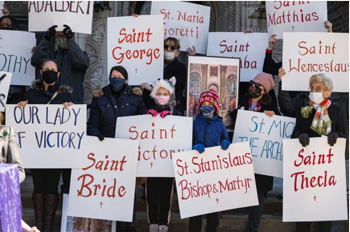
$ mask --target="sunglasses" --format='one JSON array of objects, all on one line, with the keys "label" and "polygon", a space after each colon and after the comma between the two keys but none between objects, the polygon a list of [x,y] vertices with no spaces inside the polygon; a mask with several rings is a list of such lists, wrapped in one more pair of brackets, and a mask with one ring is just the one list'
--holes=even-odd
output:
[{"label": "sunglasses", "polygon": [[164,49],[167,50],[170,46],[170,50],[173,51],[177,49],[178,48],[174,46],[164,45]]},{"label": "sunglasses", "polygon": [[250,84],[251,86],[254,85],[259,88],[263,86],[262,84],[255,82],[252,80],[250,80]]}]

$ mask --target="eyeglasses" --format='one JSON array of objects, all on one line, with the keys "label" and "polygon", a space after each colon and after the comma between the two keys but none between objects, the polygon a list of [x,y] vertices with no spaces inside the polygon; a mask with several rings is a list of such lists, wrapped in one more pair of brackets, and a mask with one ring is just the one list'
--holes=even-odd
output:
[{"label": "eyeglasses", "polygon": [[164,45],[164,49],[167,50],[170,46],[170,50],[173,51],[177,49],[178,48],[174,46]]},{"label": "eyeglasses", "polygon": [[254,85],[259,88],[263,86],[262,84],[255,82],[252,80],[250,80],[250,84],[251,86]]}]

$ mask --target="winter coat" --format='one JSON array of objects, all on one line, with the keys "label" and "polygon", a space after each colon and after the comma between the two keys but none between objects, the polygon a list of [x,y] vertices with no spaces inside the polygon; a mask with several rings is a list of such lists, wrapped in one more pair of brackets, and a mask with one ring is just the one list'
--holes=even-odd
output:
[{"label": "winter coat", "polygon": [[37,47],[31,59],[31,64],[38,69],[40,69],[43,61],[48,58],[52,58],[58,61],[59,67],[60,77],[58,80],[60,84],[72,87],[73,93],[73,102],[76,104],[84,104],[84,93],[83,84],[85,73],[89,65],[89,59],[87,53],[81,50],[79,46],[73,38],[67,40],[67,49],[63,49],[59,48],[56,52],[53,48],[53,44],[44,38],[43,38]]},{"label": "winter coat", "polygon": [[[25,177],[25,173],[23,165],[20,158],[20,153],[18,145],[17,145],[15,133],[12,127],[7,126],[3,125],[0,125],[0,135],[3,135],[0,139],[0,152],[1,150],[0,159],[0,164],[3,163],[8,163],[15,164],[18,166],[19,172],[19,182],[21,183],[24,181]],[[4,133],[7,132],[7,135],[4,135]]]},{"label": "winter coat", "polygon": [[207,118],[202,115],[203,114],[198,114],[198,115],[194,121],[193,126],[193,144],[197,144],[199,143],[204,145],[204,147],[212,147],[220,145],[223,140],[228,140],[228,134],[225,126],[221,117],[217,115],[215,115],[211,118]]},{"label": "winter coat", "polygon": [[[260,193],[265,193],[271,190],[272,190],[273,184],[273,178],[274,177],[257,174],[255,174],[255,178],[257,187],[257,192]],[[245,95],[241,95],[239,99],[239,105],[237,109],[233,111],[229,114],[232,120],[233,126],[234,129],[235,127],[238,109],[240,109],[244,106],[244,110],[249,110],[249,97]],[[279,112],[276,104],[272,102],[271,106],[266,105],[262,105],[260,110],[259,111],[259,112],[270,111],[274,111],[275,115],[280,115],[280,112]]]},{"label": "winter coat", "polygon": [[158,112],[156,113],[161,113],[163,111],[170,111],[171,113],[171,115],[176,116],[184,116],[184,114],[180,111],[175,108],[174,107],[172,111],[168,105],[163,105],[165,106],[155,104],[155,105],[152,109],[156,111]]},{"label": "winter coat", "polygon": [[[164,70],[163,79],[168,80],[172,77],[175,76],[176,80],[175,89],[176,109],[177,109],[183,113],[186,109],[187,99],[186,101],[187,91],[186,93],[187,85],[187,71],[185,65],[181,63],[176,59],[164,67]],[[143,94],[143,98],[146,106],[148,108],[150,108],[154,107],[154,100],[149,96],[150,92],[151,91],[144,90]]]},{"label": "winter coat", "polygon": [[114,138],[115,136],[116,123],[118,117],[126,116],[130,116],[144,114],[146,110],[141,96],[137,95],[133,92],[132,88],[126,84],[123,89],[119,91],[119,96],[114,94],[109,85],[101,89],[99,88],[94,91],[94,96],[91,103],[90,108],[90,115],[88,123],[87,132],[88,135],[97,136],[101,134],[105,137]]},{"label": "winter coat", "polygon": [[58,93],[56,97],[52,100],[50,104],[62,104],[66,102],[72,102],[73,99],[71,93],[72,91],[70,87],[66,86],[60,86],[57,82],[54,86],[49,86],[48,91],[45,91],[44,86],[42,80],[37,80],[32,82],[32,88],[26,92],[24,96],[24,100],[28,100],[28,104],[48,104],[48,103],[52,98],[55,92],[57,92]]},{"label": "winter coat", "polygon": [[[330,120],[332,121],[331,126],[331,132],[337,132],[339,136],[339,137],[346,138],[346,123],[345,114],[342,108],[334,104],[331,104],[328,109],[328,112]],[[309,137],[321,137],[320,135],[310,128],[316,111],[315,109],[312,109],[312,112],[307,119],[301,116],[301,113],[299,109],[297,112],[296,119],[296,123],[292,136],[292,138],[298,138],[298,137],[301,133],[305,133],[309,135]],[[302,107],[309,105],[307,104]]]}]

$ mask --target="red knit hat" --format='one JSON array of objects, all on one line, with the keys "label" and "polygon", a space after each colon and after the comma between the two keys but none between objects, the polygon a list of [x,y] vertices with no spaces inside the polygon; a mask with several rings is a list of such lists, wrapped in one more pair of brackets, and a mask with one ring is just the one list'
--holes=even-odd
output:
[{"label": "red knit hat", "polygon": [[217,114],[219,111],[219,98],[216,92],[212,89],[205,91],[201,93],[198,104],[198,109],[200,112],[200,106],[201,106],[203,102],[207,101],[212,104],[216,111]]}]

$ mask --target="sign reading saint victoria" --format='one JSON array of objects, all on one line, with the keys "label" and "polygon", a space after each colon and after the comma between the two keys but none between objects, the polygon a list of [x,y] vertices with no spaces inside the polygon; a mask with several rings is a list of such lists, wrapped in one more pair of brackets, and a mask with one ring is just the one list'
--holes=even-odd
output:
[{"label": "sign reading saint victoria", "polygon": [[99,141],[97,137],[87,136],[85,141],[87,141],[81,156],[81,160],[86,160],[87,165],[80,169],[72,169],[71,181],[69,199],[68,214],[70,216],[110,220],[127,221],[132,222],[135,187],[137,164],[137,157],[138,141],[105,138],[103,141]]},{"label": "sign reading saint victoria", "polygon": [[277,39],[283,39],[283,32],[326,32],[327,30],[324,26],[324,22],[327,21],[327,1],[266,1],[266,7],[267,27],[269,36],[276,34]]},{"label": "sign reading saint victoria", "polygon": [[210,148],[206,148],[204,153],[200,154],[195,150],[175,154],[173,161],[181,218],[183,218],[231,209],[257,205],[258,203],[253,165],[248,142],[243,143],[231,144],[227,150],[222,150],[220,146]]},{"label": "sign reading saint victoria", "polygon": [[284,181],[283,186],[283,221],[322,221],[347,220],[347,199],[345,161],[345,146],[346,140],[342,138],[338,138],[336,143],[332,148],[327,142],[327,138],[310,138],[310,143],[307,147],[302,147],[298,139],[284,140],[284,160],[283,177]]}]

